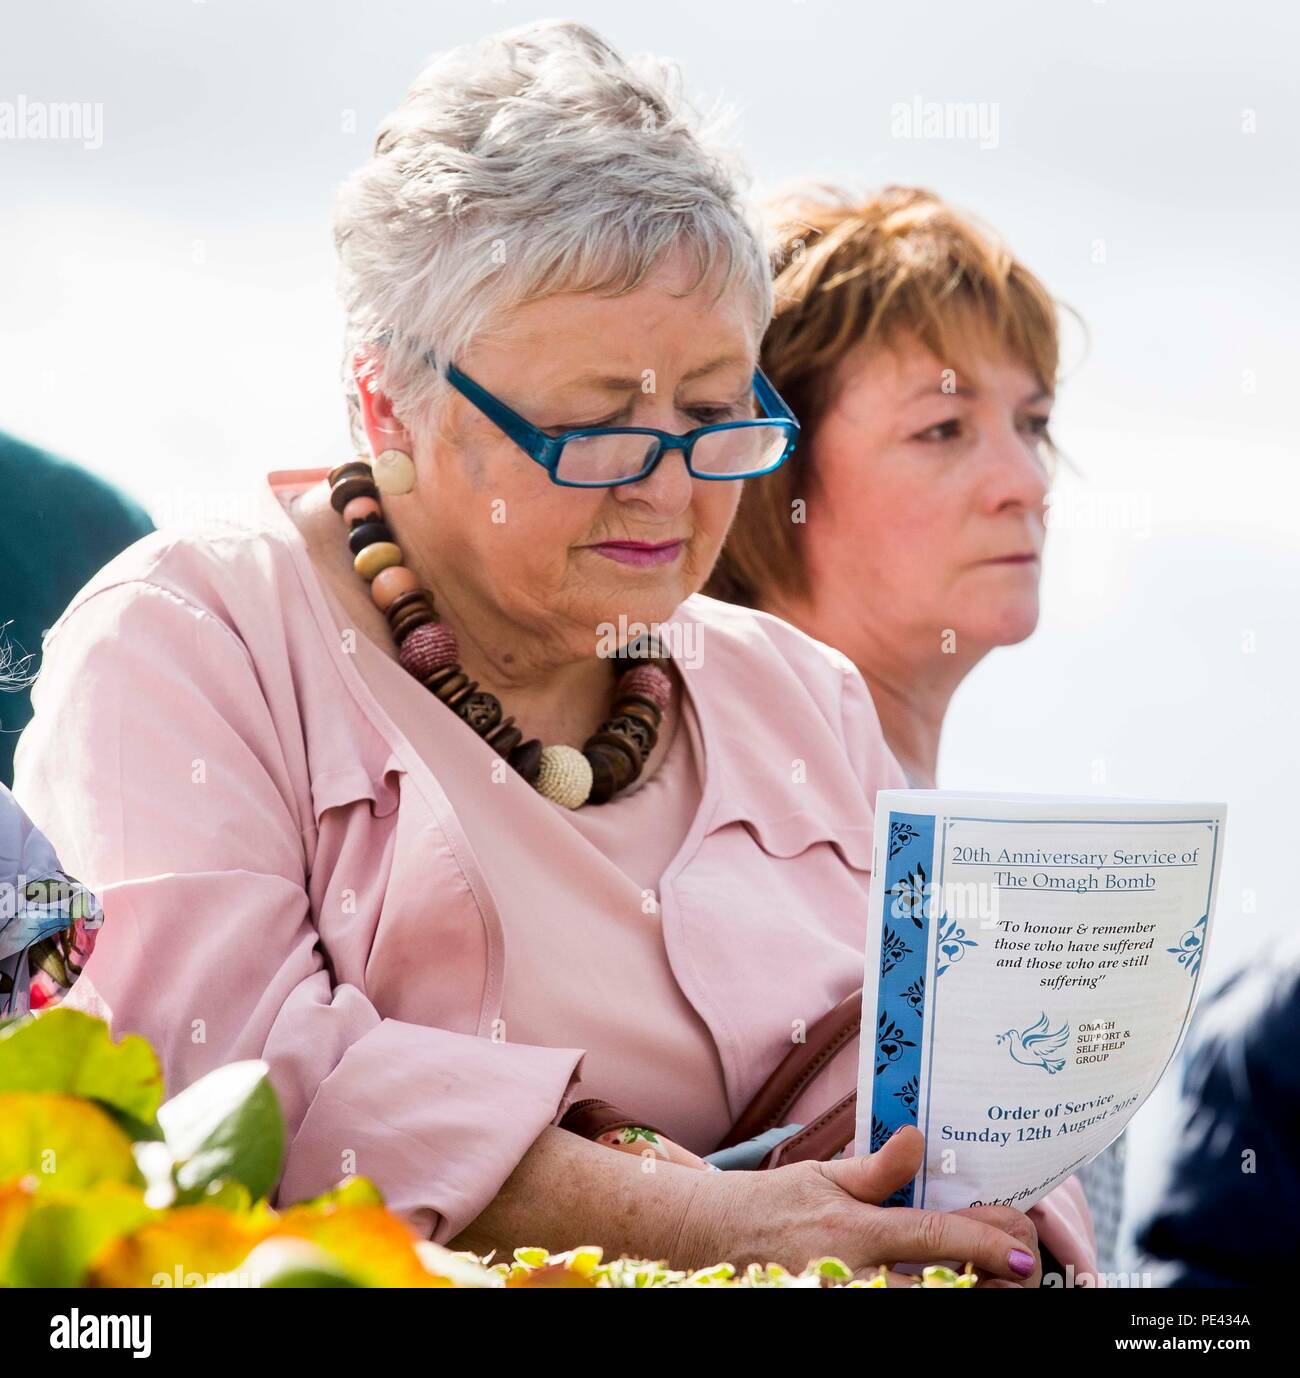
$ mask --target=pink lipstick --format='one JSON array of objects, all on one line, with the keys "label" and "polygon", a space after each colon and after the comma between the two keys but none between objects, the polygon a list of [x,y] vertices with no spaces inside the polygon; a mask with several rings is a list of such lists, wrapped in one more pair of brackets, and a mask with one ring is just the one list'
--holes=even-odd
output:
[{"label": "pink lipstick", "polygon": [[623,564],[639,567],[654,567],[668,564],[679,557],[685,542],[679,539],[660,543],[629,541],[617,541],[594,544],[588,548],[607,558]]}]

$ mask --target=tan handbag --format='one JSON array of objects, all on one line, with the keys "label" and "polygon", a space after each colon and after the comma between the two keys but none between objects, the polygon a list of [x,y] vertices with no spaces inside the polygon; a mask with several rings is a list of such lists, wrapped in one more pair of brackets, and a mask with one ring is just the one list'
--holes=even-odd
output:
[{"label": "tan handbag", "polygon": [[[729,1148],[784,1124],[790,1109],[841,1049],[860,1033],[862,989],[856,990],[815,1023],[802,1043],[796,1044],[780,1062],[714,1151]],[[852,1091],[807,1125],[771,1148],[758,1166],[763,1170],[805,1160],[826,1161],[838,1155],[855,1137],[856,1091]],[[663,1131],[597,1097],[575,1101],[559,1122],[561,1127],[591,1139],[616,1128],[641,1127],[670,1139]]]}]

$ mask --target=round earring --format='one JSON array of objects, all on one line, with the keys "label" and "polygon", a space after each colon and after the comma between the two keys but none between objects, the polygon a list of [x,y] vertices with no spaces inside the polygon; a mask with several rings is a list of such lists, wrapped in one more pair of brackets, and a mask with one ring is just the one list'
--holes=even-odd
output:
[{"label": "round earring", "polygon": [[404,451],[396,449],[382,451],[376,458],[373,465],[373,480],[380,492],[386,495],[401,495],[409,492],[414,488],[416,476],[414,463],[410,455]]}]

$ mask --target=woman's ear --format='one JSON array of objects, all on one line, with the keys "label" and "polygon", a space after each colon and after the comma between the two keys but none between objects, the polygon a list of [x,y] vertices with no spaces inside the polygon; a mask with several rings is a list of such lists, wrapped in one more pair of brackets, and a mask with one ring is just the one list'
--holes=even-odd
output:
[{"label": "woman's ear", "polygon": [[411,453],[411,439],[401,421],[395,415],[390,397],[383,389],[379,356],[363,348],[357,350],[353,357],[353,376],[356,383],[363,423],[373,456],[395,449]]}]

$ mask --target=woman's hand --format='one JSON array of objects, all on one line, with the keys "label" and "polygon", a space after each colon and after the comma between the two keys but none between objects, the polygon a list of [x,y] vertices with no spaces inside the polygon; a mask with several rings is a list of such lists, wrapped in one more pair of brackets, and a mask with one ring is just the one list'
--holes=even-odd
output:
[{"label": "woman's hand", "polygon": [[741,1268],[750,1262],[778,1261],[797,1273],[812,1259],[832,1254],[858,1273],[898,1264],[972,1263],[984,1285],[1037,1286],[1041,1275],[1035,1227],[1022,1212],[1003,1207],[976,1207],[950,1212],[879,1205],[916,1176],[924,1157],[924,1137],[910,1125],[899,1131],[879,1152],[865,1157],[798,1163],[767,1171],[702,1173],[682,1217],[681,1237],[672,1255],[693,1260],[727,1260]]}]

